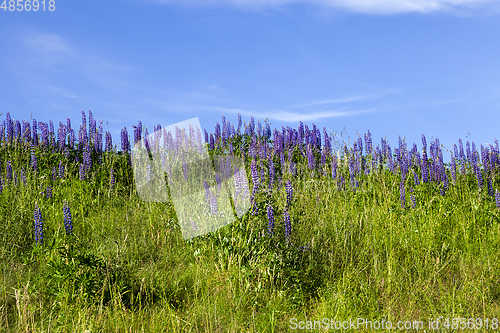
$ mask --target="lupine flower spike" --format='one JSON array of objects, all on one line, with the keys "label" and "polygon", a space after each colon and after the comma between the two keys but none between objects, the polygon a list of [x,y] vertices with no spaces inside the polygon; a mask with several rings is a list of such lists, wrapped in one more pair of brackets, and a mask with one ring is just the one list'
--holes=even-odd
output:
[{"label": "lupine flower spike", "polygon": [[38,244],[43,244],[43,221],[40,209],[36,203],[35,205],[34,215],[35,229],[35,242],[38,246]]},{"label": "lupine flower spike", "polygon": [[66,232],[67,236],[68,235],[72,234],[72,228],[73,230],[72,222],[72,218],[69,206],[68,205],[66,201],[64,204],[63,210],[64,216],[64,224]]},{"label": "lupine flower spike", "polygon": [[289,214],[289,213],[285,208],[285,210],[283,213],[284,217],[285,231],[285,236],[287,240],[289,240],[291,235],[291,222]]},{"label": "lupine flower spike", "polygon": [[268,233],[269,235],[273,235],[273,231],[275,223],[274,220],[274,213],[273,209],[271,205],[268,205],[267,209],[268,225]]},{"label": "lupine flower spike", "polygon": [[498,189],[496,189],[496,193],[495,195],[496,201],[496,205],[499,210],[500,208],[500,191],[499,193]]},{"label": "lupine flower spike", "polygon": [[292,185],[290,180],[287,180],[286,184],[285,184],[287,199],[286,207],[288,208],[290,205],[293,198],[293,190]]}]

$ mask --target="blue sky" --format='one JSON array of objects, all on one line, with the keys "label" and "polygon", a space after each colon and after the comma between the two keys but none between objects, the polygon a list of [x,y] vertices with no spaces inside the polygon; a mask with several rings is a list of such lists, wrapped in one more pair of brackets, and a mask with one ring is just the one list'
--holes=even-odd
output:
[{"label": "blue sky", "polygon": [[248,122],[250,115],[263,120],[268,117],[273,127],[290,126],[297,127],[299,120],[341,133],[344,128],[351,140],[370,129],[376,144],[385,136],[394,148],[400,135],[421,148],[421,135],[438,138],[447,149],[460,138],[481,144],[492,143],[494,138],[500,139],[500,1],[426,0],[233,0],[221,1],[103,0],[80,2],[56,1],[56,11],[34,12],[0,10],[0,120],[8,110],[14,119],[53,120],[56,125],[70,116],[75,128],[81,121],[81,110],[91,110],[118,143],[120,129],[126,126],[128,130],[140,120],[150,128],[159,123],[165,126],[198,116],[202,126],[211,132],[223,113],[231,122],[236,122],[238,111]]}]

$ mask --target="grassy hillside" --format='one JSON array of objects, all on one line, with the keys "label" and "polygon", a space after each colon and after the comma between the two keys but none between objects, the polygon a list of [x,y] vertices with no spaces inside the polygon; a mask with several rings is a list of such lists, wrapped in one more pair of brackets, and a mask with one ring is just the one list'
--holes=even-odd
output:
[{"label": "grassy hillside", "polygon": [[[184,241],[172,202],[146,202],[137,197],[129,149],[145,135],[140,122],[130,137],[125,127],[120,142],[115,145],[91,115],[83,115],[81,126],[72,128],[69,119],[54,129],[52,123],[15,121],[8,114],[0,129],[0,332],[288,332],[298,321],[340,321],[362,319],[391,322],[422,320],[427,327],[429,318],[458,318],[474,318],[475,329],[493,325],[500,314],[500,165],[498,141],[495,146],[480,147],[460,141],[449,153],[436,140],[409,145],[402,139],[394,149],[383,139],[376,145],[369,132],[348,145],[334,140],[334,134],[305,126],[272,130],[268,124],[243,123],[231,124],[223,118],[212,133],[203,133],[210,154],[227,154],[243,158],[252,198],[250,210],[233,223],[211,233]],[[443,163],[444,153],[452,155],[450,164]],[[369,326],[361,326],[355,331],[370,331]]]}]

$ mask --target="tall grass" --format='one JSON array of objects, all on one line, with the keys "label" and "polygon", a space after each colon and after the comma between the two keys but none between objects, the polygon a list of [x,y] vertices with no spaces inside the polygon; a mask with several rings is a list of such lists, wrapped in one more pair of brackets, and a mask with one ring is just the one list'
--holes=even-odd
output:
[{"label": "tall grass", "polygon": [[[143,202],[137,195],[130,163],[129,145],[142,137],[142,123],[136,128],[133,139],[123,130],[120,150],[114,146],[90,113],[88,123],[85,115],[76,140],[75,130],[61,122],[57,136],[50,124],[17,122],[8,115],[0,128],[0,268],[0,331],[11,332],[281,332],[291,330],[291,321],[332,319],[339,321],[360,318],[375,320],[424,320],[431,318],[500,318],[500,199],[494,196],[499,186],[499,146],[462,149],[451,154],[452,163],[445,165],[439,140],[432,141],[429,149],[424,137],[422,149],[408,149],[403,139],[394,151],[384,139],[374,148],[369,132],[351,145],[341,144],[316,128],[300,127],[271,131],[270,124],[238,123],[237,130],[225,118],[205,140],[211,154],[232,154],[244,158],[253,198],[251,210],[231,224],[216,231],[184,241],[172,203]],[[36,206],[40,211],[43,228],[43,241],[35,239]],[[71,213],[72,232],[68,232],[67,210]],[[275,224],[268,220],[271,209]]]}]

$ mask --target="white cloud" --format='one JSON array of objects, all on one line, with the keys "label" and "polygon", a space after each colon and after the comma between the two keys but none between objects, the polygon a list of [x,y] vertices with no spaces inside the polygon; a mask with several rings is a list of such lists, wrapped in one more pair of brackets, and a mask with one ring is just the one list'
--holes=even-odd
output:
[{"label": "white cloud", "polygon": [[251,116],[261,119],[269,118],[285,122],[296,122],[301,121],[305,122],[316,121],[331,118],[351,116],[353,115],[371,112],[375,111],[377,109],[353,110],[346,110],[346,108],[342,108],[338,110],[316,111],[304,113],[291,112],[280,110],[265,112],[256,112],[235,108],[211,107],[204,107],[207,109],[220,112],[235,113],[241,113],[242,115]]},{"label": "white cloud", "polygon": [[64,60],[72,51],[70,47],[61,36],[54,34],[47,33],[43,34],[33,34],[23,37],[24,44],[28,47],[31,52],[31,57],[29,62],[36,67],[42,66],[43,67],[48,67],[56,64]]},{"label": "white cloud", "polygon": [[326,100],[316,101],[308,103],[291,106],[294,107],[299,108],[312,106],[316,105],[320,105],[334,103],[344,103],[356,101],[361,100],[365,100],[378,98],[383,96],[394,90],[387,90],[375,93],[366,95],[360,95],[344,97],[344,98]]},{"label": "white cloud", "polygon": [[82,97],[78,95],[77,95],[70,91],[66,89],[54,86],[49,85],[45,87],[46,91],[49,92],[55,96],[60,97],[72,99],[81,99]]},{"label": "white cloud", "polygon": [[231,5],[239,7],[261,8],[264,7],[276,7],[291,3],[311,3],[327,7],[344,9],[348,11],[359,13],[378,14],[391,14],[417,12],[422,13],[428,13],[432,12],[481,7],[498,4],[499,0],[145,0],[149,2],[164,3],[179,3],[183,5],[196,6]]}]

